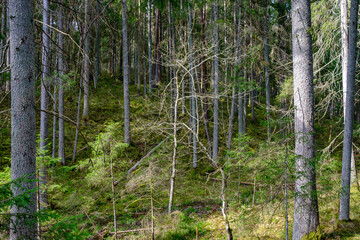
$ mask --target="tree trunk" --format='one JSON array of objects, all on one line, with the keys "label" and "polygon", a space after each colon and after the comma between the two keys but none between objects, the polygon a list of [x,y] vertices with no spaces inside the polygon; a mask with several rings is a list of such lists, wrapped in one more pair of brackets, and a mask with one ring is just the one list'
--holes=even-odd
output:
[{"label": "tree trunk", "polygon": [[311,25],[311,21],[310,0],[292,0],[292,23],[293,65],[294,87],[295,125],[295,154],[296,158],[295,163],[295,198],[294,213],[293,236],[294,240],[302,239],[305,236],[318,230],[319,220],[318,206],[316,190],[315,153],[314,130],[314,103],[313,80],[313,70],[312,43],[310,31]]},{"label": "tree trunk", "polygon": [[149,93],[151,93],[152,87],[152,64],[151,60],[152,52],[151,48],[152,43],[151,26],[151,2],[152,1],[148,0],[147,4],[148,10],[148,62],[149,86]]},{"label": "tree trunk", "polygon": [[266,14],[264,18],[264,32],[265,36],[264,43],[264,47],[265,67],[265,80],[266,98],[266,102],[267,122],[267,141],[270,142],[270,112],[271,102],[270,97],[271,99],[270,92],[270,88],[269,69],[269,54],[268,35],[268,14],[267,16],[268,8],[266,11]]},{"label": "tree trunk", "polygon": [[[49,11],[49,0],[43,0],[43,31],[42,62],[42,73],[41,96],[41,101],[40,124],[40,154],[43,158],[42,162],[45,158],[48,154],[48,147],[47,149],[49,133],[48,124],[48,114],[46,111],[48,110],[49,98],[48,94],[49,86],[48,82],[50,75],[50,31],[49,27],[50,22]],[[39,175],[40,193],[40,209],[46,208],[48,203],[47,197],[47,193],[45,188],[47,183],[47,170],[46,163],[43,161],[40,165]]]},{"label": "tree trunk", "polygon": [[[101,73],[100,65],[101,51],[101,22],[99,18],[96,23],[95,30],[95,60],[94,79],[94,86],[96,89],[99,78],[99,77]],[[97,0],[96,3],[96,13],[99,14],[100,14],[101,9],[100,6],[100,0]]]},{"label": "tree trunk", "polygon": [[195,65],[193,61],[193,55],[192,34],[192,11],[189,3],[188,8],[188,41],[189,46],[190,76],[191,100],[191,116],[190,118],[192,133],[191,133],[193,149],[193,167],[196,168],[197,166],[197,127],[196,100],[195,79],[195,68],[194,70]]},{"label": "tree trunk", "polygon": [[[36,240],[36,217],[33,215],[36,210],[35,177],[36,179],[36,121],[35,82],[35,61],[34,57],[35,53],[34,49],[33,8],[33,2],[25,0],[9,0],[8,5],[9,14],[10,34],[11,83],[11,180],[14,181],[25,176],[30,180],[25,183],[23,179],[20,187],[12,185],[13,198],[28,192],[31,201],[27,203],[27,208],[12,206],[10,212],[11,216],[10,231],[10,240],[27,239]],[[21,214],[27,215],[21,218]]]},{"label": "tree trunk", "polygon": [[[60,118],[59,119],[59,133],[58,152],[58,156],[63,165],[65,165],[65,137],[64,122],[63,118],[64,114],[64,88],[63,84],[64,72],[64,61],[63,57],[64,45],[64,37],[62,33],[58,33],[58,48],[59,46],[58,55],[58,72],[59,78],[58,76],[59,86],[59,101],[58,110]],[[60,31],[64,31],[63,16],[63,5],[62,7],[63,0],[61,0],[59,5],[58,8],[58,28]]]},{"label": "tree trunk", "polygon": [[219,128],[218,124],[219,118],[219,92],[218,88],[219,80],[219,61],[218,57],[219,51],[219,37],[218,33],[219,31],[219,27],[217,22],[218,18],[218,3],[217,0],[214,4],[214,20],[215,24],[214,33],[214,42],[215,46],[214,53],[215,54],[214,61],[214,117],[213,138],[213,157],[214,161],[217,161],[218,155],[218,144],[219,138],[218,140]]},{"label": "tree trunk", "polygon": [[[209,148],[209,152],[211,152],[211,141],[209,127],[208,105],[207,94],[207,89],[208,85],[207,81],[208,77],[207,71],[206,50],[204,50],[202,54],[201,61],[202,61],[201,66],[201,91],[203,100],[201,102],[205,129],[206,139],[207,137]],[[207,45],[206,40],[206,34],[205,36],[206,28],[206,23],[207,19],[206,12],[206,5],[200,9],[200,13],[201,33],[201,38],[203,46],[204,49]]]},{"label": "tree trunk", "polygon": [[154,58],[154,63],[152,66],[152,88],[156,88],[159,82],[159,74],[158,67],[160,63],[159,62],[159,38],[159,29],[160,24],[159,20],[160,16],[160,12],[158,8],[156,8],[155,11],[155,20],[154,45],[154,55],[153,60]]},{"label": "tree trunk", "polygon": [[232,97],[231,108],[229,120],[228,138],[227,145],[227,149],[230,150],[231,148],[232,135],[233,129],[233,124],[235,112],[236,106],[236,95],[235,97],[236,89],[234,85],[232,88]]},{"label": "tree trunk", "polygon": [[349,28],[349,33],[348,60],[347,73],[346,100],[344,108],[346,112],[344,117],[345,121],[344,130],[343,153],[342,160],[342,177],[340,205],[339,220],[349,220],[350,191],[351,177],[351,163],[353,131],[354,107],[354,97],[355,79],[356,57],[357,26],[358,20],[358,0],[352,0],[351,4]]},{"label": "tree trunk", "polygon": [[[348,9],[347,0],[341,0],[340,6],[341,14],[341,26],[342,58],[342,75],[343,95],[343,99],[344,121],[344,125],[346,121],[346,119],[345,121],[346,112],[346,108],[347,86],[347,80],[348,58],[349,45],[348,28]],[[355,158],[351,157],[351,182],[355,182],[356,180],[356,174],[352,174],[355,172]],[[353,153],[350,155],[353,156]]]},{"label": "tree trunk", "polygon": [[[58,118],[54,113],[53,117],[53,134],[52,139],[53,137],[52,144],[52,158],[55,158],[56,156],[56,144],[57,126],[57,118]],[[53,113],[57,112],[57,80],[54,85],[53,102]]]},{"label": "tree trunk", "polygon": [[[7,4],[7,0],[3,0],[2,2],[2,6],[1,25],[1,33],[3,36],[3,40],[2,38],[1,43],[0,50],[1,48],[0,55],[1,56],[3,56],[6,52],[5,46],[7,37],[6,36],[6,28]],[[9,84],[7,80],[5,83],[5,92],[7,93],[9,90]],[[5,64],[6,58],[1,57],[0,63],[2,64],[0,65],[6,66]],[[5,74],[1,73],[0,76],[0,81],[4,82],[3,76]]]},{"label": "tree trunk", "polygon": [[128,51],[127,24],[127,0],[122,0],[122,24],[123,46],[123,70],[124,92],[124,125],[125,139],[125,143],[130,144],[130,108],[129,87],[129,72],[128,55]]},{"label": "tree trunk", "polygon": [[85,18],[84,39],[84,71],[83,69],[84,76],[83,80],[84,94],[84,99],[83,116],[86,117],[89,115],[89,91],[90,71],[90,67],[89,56],[90,52],[89,45],[90,41],[89,40],[89,5],[88,1],[90,0],[85,0]]},{"label": "tree trunk", "polygon": [[175,91],[174,108],[174,112],[173,129],[173,133],[174,143],[172,161],[172,166],[171,170],[170,183],[169,200],[168,211],[169,215],[172,211],[173,201],[175,185],[176,164],[177,152],[177,111],[179,99],[179,86],[177,78],[177,76],[173,76],[175,77]]}]

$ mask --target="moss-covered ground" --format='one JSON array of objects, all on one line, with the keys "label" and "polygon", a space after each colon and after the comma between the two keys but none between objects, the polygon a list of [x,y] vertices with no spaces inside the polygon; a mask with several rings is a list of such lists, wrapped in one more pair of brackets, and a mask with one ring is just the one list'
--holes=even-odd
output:
[{"label": "moss-covered ground", "polygon": [[[97,89],[91,90],[90,116],[81,120],[78,152],[73,166],[71,158],[76,127],[71,121],[66,121],[66,167],[54,161],[50,164],[48,189],[50,208],[60,217],[43,222],[44,237],[51,239],[114,239],[114,228],[113,199],[115,199],[118,239],[150,239],[152,218],[155,225],[155,239],[226,239],[225,227],[221,210],[220,190],[221,186],[221,174],[214,169],[204,153],[208,146],[202,120],[200,120],[200,139],[206,149],[199,147],[199,165],[195,170],[192,166],[192,151],[190,143],[189,131],[185,126],[189,121],[188,113],[182,114],[179,106],[179,123],[176,179],[173,212],[168,215],[167,210],[169,191],[169,182],[173,148],[170,98],[166,86],[162,86],[149,96],[145,96],[137,91],[135,86],[131,86],[131,130],[132,142],[128,147],[123,140],[123,93],[122,82],[104,75]],[[291,114],[280,121],[277,113],[273,113],[272,134],[271,144],[266,142],[266,110],[260,105],[256,105],[254,122],[251,118],[251,110],[249,105],[247,135],[238,139],[236,121],[231,151],[226,151],[227,128],[230,104],[225,98],[221,98],[220,145],[220,162],[224,167],[227,177],[227,189],[226,193],[230,225],[233,230],[234,239],[285,239],[285,206],[284,201],[285,173],[285,159],[288,159],[288,208],[289,234],[291,238],[294,194],[293,173],[294,169],[293,142],[291,134]],[[351,222],[338,222],[341,163],[341,135],[334,143],[334,149],[331,153],[327,147],[341,130],[341,120],[322,119],[316,122],[317,173],[317,183],[322,239],[360,239],[360,195],[357,186],[352,188],[351,207]],[[9,116],[2,115],[1,140],[0,177],[1,183],[9,180],[10,125]],[[77,92],[67,88],[65,115],[74,120],[76,116]],[[165,138],[165,142],[149,157],[145,159],[132,174],[127,174],[128,170],[147,153]],[[50,226],[67,227],[65,231],[56,231],[57,235],[52,235]],[[114,194],[112,190],[111,163],[116,184]],[[1,109],[9,108],[9,101],[3,101]],[[288,126],[286,130],[281,130],[283,126]]]}]

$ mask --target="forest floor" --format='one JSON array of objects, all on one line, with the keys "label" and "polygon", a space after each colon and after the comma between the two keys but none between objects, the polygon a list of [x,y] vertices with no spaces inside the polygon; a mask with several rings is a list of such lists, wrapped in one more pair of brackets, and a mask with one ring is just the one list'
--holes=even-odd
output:
[{"label": "forest floor", "polygon": [[[196,169],[192,168],[192,153],[189,138],[189,132],[184,128],[179,129],[179,140],[173,213],[167,214],[170,170],[173,145],[170,118],[170,101],[163,92],[167,91],[164,85],[149,97],[139,94],[135,87],[131,87],[131,127],[132,143],[129,147],[123,143],[123,93],[122,82],[104,77],[96,90],[91,92],[90,117],[82,119],[77,156],[74,165],[70,165],[75,128],[74,124],[67,122],[66,127],[67,166],[53,165],[49,172],[51,176],[48,188],[51,209],[61,216],[57,221],[49,220],[46,225],[65,223],[72,227],[68,232],[57,235],[57,239],[114,239],[114,217],[113,200],[115,201],[118,239],[150,239],[152,219],[154,223],[155,239],[226,239],[224,222],[221,210],[220,190],[221,186],[221,175],[212,167],[203,150],[199,150],[199,165]],[[235,239],[285,239],[284,162],[288,158],[288,205],[289,237],[292,233],[293,199],[293,162],[292,144],[283,141],[282,137],[275,136],[270,144],[266,142],[265,110],[258,105],[255,112],[255,120],[251,121],[251,110],[248,110],[247,136],[240,138],[234,137],[232,151],[226,151],[225,144],[220,145],[220,161],[224,166],[227,176],[227,196],[229,221]],[[341,222],[337,220],[339,204],[341,161],[339,145],[333,152],[323,151],[329,143],[329,120],[321,120],[316,125],[317,132],[316,137],[318,154],[317,171],[317,182],[321,230],[321,239],[360,239],[360,194],[357,187],[352,188],[351,207],[351,222]],[[65,115],[76,120],[76,91],[67,94]],[[128,170],[148,152],[164,139],[164,143],[139,165],[133,173],[127,174]],[[221,106],[222,119],[227,119],[230,103],[222,99]],[[227,120],[220,123],[221,134],[220,142],[226,143]],[[1,182],[10,177],[7,163],[2,164],[4,170],[0,176]],[[188,123],[188,115],[182,112],[179,106],[179,122]],[[9,134],[1,146],[2,151],[8,150]],[[201,134],[200,139],[207,147],[206,136]],[[8,122],[1,131],[8,132],[10,127]],[[112,181],[116,182],[115,191],[112,191]]]}]

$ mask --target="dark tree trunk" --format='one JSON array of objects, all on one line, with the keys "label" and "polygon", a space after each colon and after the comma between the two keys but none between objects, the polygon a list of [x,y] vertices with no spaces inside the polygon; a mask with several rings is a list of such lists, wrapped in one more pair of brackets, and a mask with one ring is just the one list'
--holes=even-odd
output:
[{"label": "dark tree trunk", "polygon": [[[33,215],[36,210],[35,180],[36,176],[36,121],[35,84],[35,69],[33,27],[33,2],[26,0],[9,0],[9,4],[10,44],[11,74],[11,167],[11,181],[18,180],[22,182],[20,187],[13,185],[11,189],[14,198],[29,191],[30,201],[25,208],[14,205],[11,208],[10,240],[27,239],[36,240],[36,217]],[[19,179],[25,176],[31,182]],[[24,218],[18,214],[27,214]]]}]

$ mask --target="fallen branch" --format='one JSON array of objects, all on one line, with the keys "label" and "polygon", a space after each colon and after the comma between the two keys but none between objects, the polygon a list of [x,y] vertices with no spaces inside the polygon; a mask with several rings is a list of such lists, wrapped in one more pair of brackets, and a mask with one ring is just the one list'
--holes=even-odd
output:
[{"label": "fallen branch", "polygon": [[[251,182],[243,182],[233,181],[229,181],[227,182],[238,183],[244,185],[249,185],[254,186],[255,184]],[[217,181],[222,181],[222,179],[212,178],[209,179]],[[257,183],[256,186],[260,187],[264,187],[264,185],[260,184]]]},{"label": "fallen branch", "polygon": [[[143,231],[149,231],[152,229],[150,228],[144,228],[142,229],[135,229],[131,230],[117,231],[117,234],[126,233],[134,232]],[[116,233],[114,232],[109,232],[109,234],[113,235]]]},{"label": "fallen branch", "polygon": [[[143,157],[132,167],[128,170],[127,174],[129,174],[133,172],[140,163],[142,163],[143,160],[147,158],[158,148],[171,136],[169,136],[167,137],[152,149]],[[118,181],[114,182],[114,186],[117,186],[120,182],[122,180],[116,180]]]},{"label": "fallen branch", "polygon": [[167,137],[151,150],[142,158],[132,167],[131,166],[130,170],[128,170],[127,174],[129,174],[133,172],[136,168],[143,160],[147,158],[158,148],[170,137]]},{"label": "fallen branch", "polygon": [[[76,154],[88,148],[88,145],[87,145],[81,149],[77,150],[76,153]],[[72,157],[73,153],[72,153],[67,156],[65,157],[67,158]]]}]

